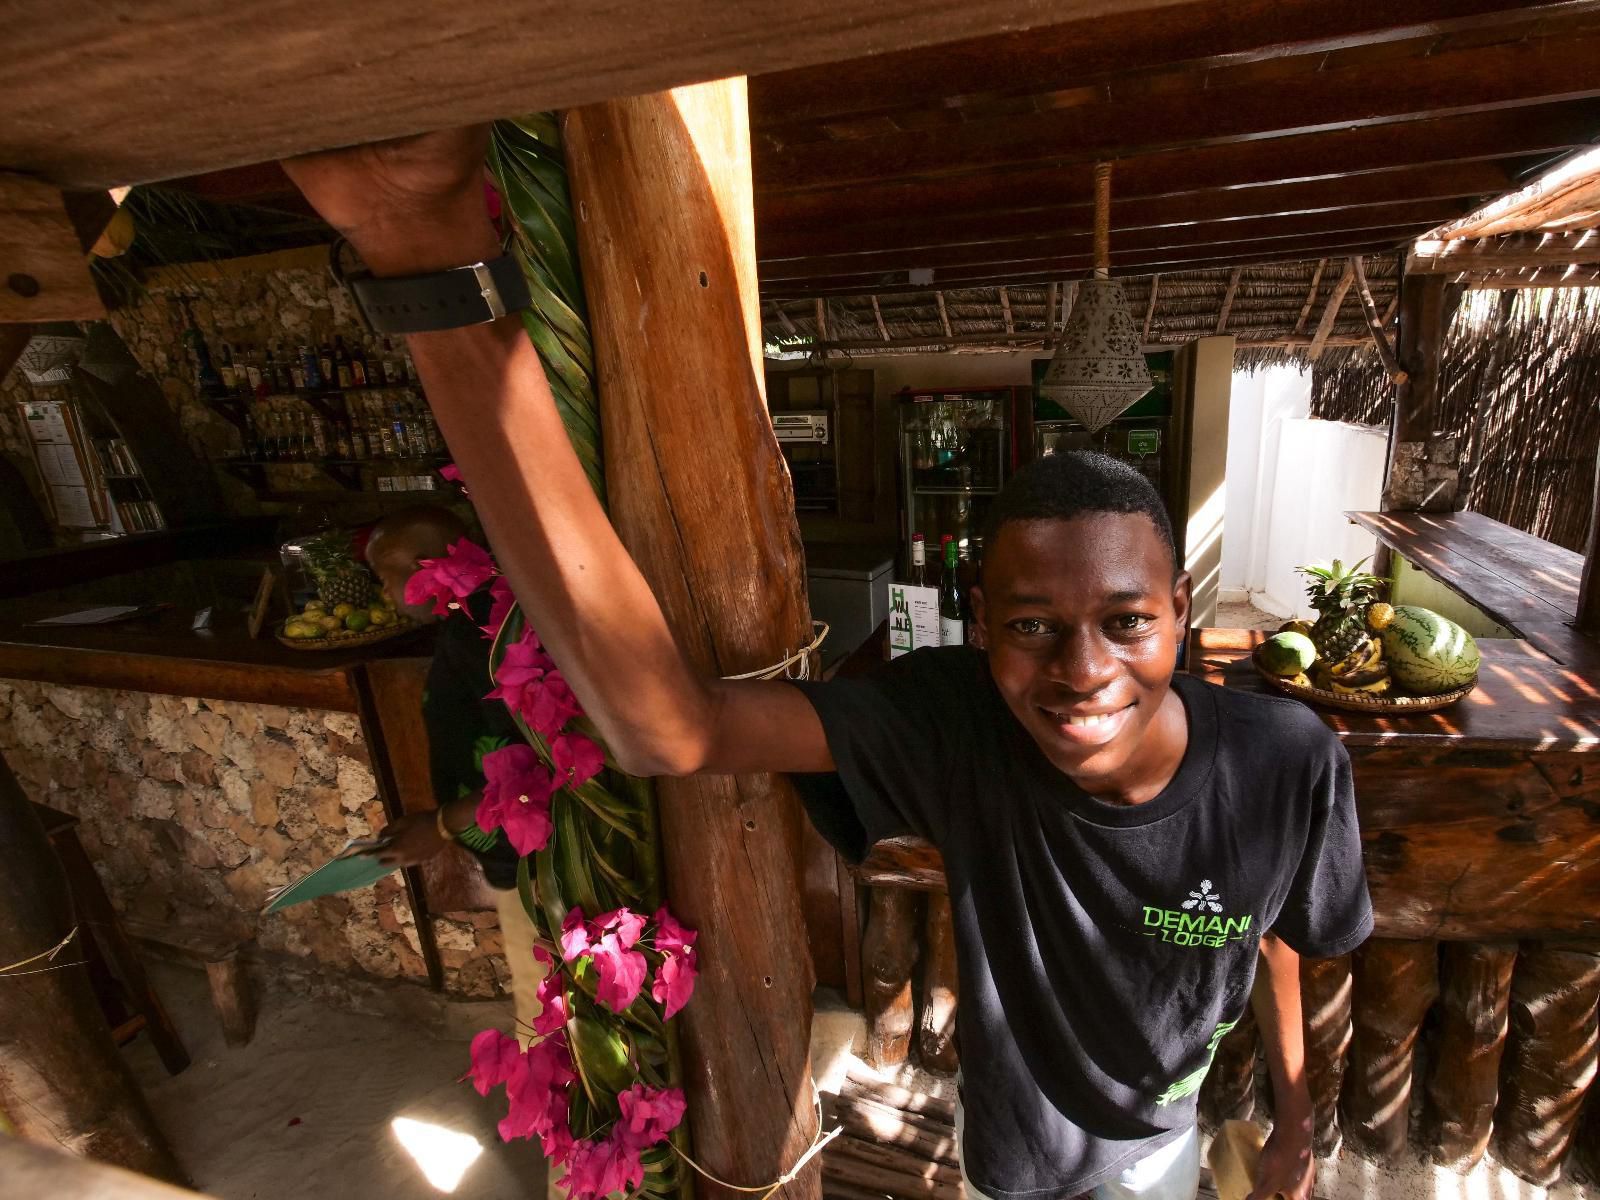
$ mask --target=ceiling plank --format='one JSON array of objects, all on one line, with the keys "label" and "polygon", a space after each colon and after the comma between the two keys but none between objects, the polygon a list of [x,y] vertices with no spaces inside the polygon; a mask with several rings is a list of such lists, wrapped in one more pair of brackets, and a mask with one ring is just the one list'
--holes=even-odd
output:
[{"label": "ceiling plank", "polygon": [[1354,280],[1353,259],[1346,261],[1341,277],[1332,290],[1307,352],[1309,361],[1315,362],[1325,347],[1338,318],[1339,311]]},{"label": "ceiling plank", "polygon": [[939,314],[941,325],[946,337],[953,337],[954,335],[949,318],[944,295],[941,290],[934,293]]},{"label": "ceiling plank", "polygon": [[1235,267],[1230,276],[1220,309],[1215,332],[1220,335],[1225,331],[1227,321],[1232,309],[1234,300],[1243,271],[1243,267]]},{"label": "ceiling plank", "polygon": [[1309,289],[1294,326],[1293,333],[1297,336],[1303,332],[1305,324],[1317,296],[1322,276],[1327,264],[1327,258],[1320,258],[1314,268]]},{"label": "ceiling plank", "polygon": [[[1303,213],[1329,213],[1339,210],[1428,200],[1455,199],[1473,202],[1505,191],[1514,181],[1499,164],[1483,161],[1369,173],[1337,179],[1302,180],[1284,184],[1176,193],[1161,197],[1113,200],[1111,211],[1114,239],[1130,229]],[[1094,206],[1087,195],[1081,203],[1036,207],[1037,197],[1024,192],[1010,196],[1014,210],[990,213],[974,212],[953,202],[932,218],[908,219],[896,209],[892,218],[879,213],[867,222],[850,224],[842,211],[836,218],[795,227],[773,219],[758,227],[758,252],[762,260],[893,248],[943,247],[1027,236],[1056,234],[1090,227]],[[937,194],[944,186],[935,180],[926,189]]]},{"label": "ceiling plank", "polygon": [[1363,258],[1358,255],[1349,259],[1354,285],[1362,311],[1370,329],[1379,357],[1391,381],[1397,385],[1405,383],[1410,376],[1399,365],[1393,345],[1385,332],[1382,320],[1379,315],[1366,274]]},{"label": "ceiling plank", "polygon": [[788,334],[795,337],[800,336],[798,329],[785,311],[782,302],[775,302],[774,307],[779,320]]},{"label": "ceiling plank", "polygon": [[871,303],[876,325],[881,338],[886,343],[892,341],[883,319],[879,302],[876,295],[871,295]]},{"label": "ceiling plank", "polygon": [[1003,314],[1005,331],[1009,336],[1015,332],[1008,289],[1002,285],[998,290],[998,295]]},{"label": "ceiling plank", "polygon": [[1460,272],[1490,271],[1600,263],[1600,231],[1590,230],[1575,234],[1507,235],[1478,242],[1439,242],[1419,243],[1408,256],[1406,270],[1412,274],[1452,274]]},{"label": "ceiling plank", "polygon": [[819,298],[815,300],[815,325],[819,339],[826,341],[829,336],[829,330],[827,318],[827,303],[825,299]]},{"label": "ceiling plank", "polygon": [[1203,75],[1194,87],[1049,111],[851,140],[756,148],[756,173],[771,185],[832,185],[1055,160],[1076,161],[1124,157],[1153,151],[1394,122],[1600,95],[1600,34],[1459,49],[1407,60],[1404,65],[1353,63],[1231,86]]},{"label": "ceiling plank", "polygon": [[1142,341],[1148,341],[1153,318],[1156,309],[1157,299],[1161,275],[1158,273],[1151,276],[1149,292],[1142,330]]},{"label": "ceiling plank", "polygon": [[851,59],[879,52],[1169,6],[1176,0],[765,0],[606,0],[584,5],[540,0],[486,0],[466,6],[395,0],[377,21],[367,6],[291,0],[271,5],[197,5],[167,0],[117,6],[88,0],[14,0],[6,6],[6,54],[0,58],[0,90],[7,112],[0,124],[0,164],[68,186],[90,188],[163,179],[530,111],[563,108],[713,79]]},{"label": "ceiling plank", "polygon": [[[1353,230],[1418,226],[1423,232],[1463,211],[1459,203],[1436,201],[1338,211],[1332,214],[1307,214],[1119,232],[1113,240],[1114,263],[1125,261],[1124,254],[1157,250],[1343,234]],[[1092,233],[1084,231],[1043,238],[1029,238],[908,251],[897,250],[760,261],[759,272],[764,279],[777,280],[818,275],[858,274],[867,277],[898,270],[957,267],[1052,257],[1074,258],[1092,250]]]},{"label": "ceiling plank", "polygon": [[1335,6],[1323,0],[1215,0],[1171,7],[1155,22],[1143,14],[1110,14],[1095,20],[949,43],[930,51],[894,51],[859,62],[846,73],[818,67],[782,71],[751,80],[750,95],[753,124],[773,129],[847,115],[868,113],[954,98],[1055,91],[1069,78],[1076,87],[1099,76],[1116,76],[1181,63],[1202,69],[1456,32],[1534,23],[1541,18],[1595,10],[1594,1],[1517,5],[1501,0],[1410,0],[1403,6],[1387,0],[1346,0]]}]

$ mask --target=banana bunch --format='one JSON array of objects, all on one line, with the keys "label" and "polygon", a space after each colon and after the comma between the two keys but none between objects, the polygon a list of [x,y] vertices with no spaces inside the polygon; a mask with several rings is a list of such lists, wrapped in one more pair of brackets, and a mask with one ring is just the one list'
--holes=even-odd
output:
[{"label": "banana bunch", "polygon": [[[1317,675],[1316,686],[1340,693],[1380,695],[1388,693],[1392,686],[1389,665],[1384,661],[1382,639],[1373,636],[1364,646],[1333,665],[1318,664],[1314,669]],[[1387,604],[1380,603],[1371,605],[1367,614],[1367,625],[1375,634],[1393,619],[1393,608]]]}]

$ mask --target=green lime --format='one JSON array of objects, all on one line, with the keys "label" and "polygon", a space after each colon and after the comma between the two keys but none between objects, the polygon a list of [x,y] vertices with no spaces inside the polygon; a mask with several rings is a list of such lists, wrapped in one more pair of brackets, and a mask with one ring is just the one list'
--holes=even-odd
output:
[{"label": "green lime", "polygon": [[361,609],[348,614],[344,619],[344,624],[346,629],[353,632],[360,632],[366,630],[371,623],[371,618],[368,612]]},{"label": "green lime", "polygon": [[1283,632],[1275,635],[1263,643],[1258,650],[1260,662],[1267,671],[1282,677],[1292,677],[1308,670],[1315,661],[1317,656],[1315,647],[1309,638],[1298,632]]}]

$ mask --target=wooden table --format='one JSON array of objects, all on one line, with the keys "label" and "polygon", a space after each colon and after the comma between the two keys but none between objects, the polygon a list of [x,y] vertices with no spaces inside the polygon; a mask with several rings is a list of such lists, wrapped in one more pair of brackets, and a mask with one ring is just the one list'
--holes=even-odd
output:
[{"label": "wooden table", "polygon": [[1575,629],[1584,556],[1476,513],[1349,512],[1349,519],[1375,535],[1378,541],[1529,642],[1556,662],[1593,672],[1600,671],[1600,644]]}]

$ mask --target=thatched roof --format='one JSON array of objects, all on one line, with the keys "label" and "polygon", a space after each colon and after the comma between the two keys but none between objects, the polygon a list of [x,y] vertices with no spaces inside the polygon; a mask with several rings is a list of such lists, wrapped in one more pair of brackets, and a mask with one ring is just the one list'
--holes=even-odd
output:
[{"label": "thatched roof", "polygon": [[[926,351],[1043,348],[1061,327],[1076,284],[1059,283],[764,302],[761,310],[766,344],[788,351],[830,350],[858,354]],[[1339,289],[1346,259],[1319,259],[1306,261],[1122,278],[1131,312],[1149,347],[1167,346],[1218,333],[1234,334],[1244,362],[1306,356],[1325,321],[1329,301]],[[1323,344],[1331,352],[1371,344],[1370,332],[1354,287],[1344,288]],[[1387,321],[1395,309],[1397,266],[1393,257],[1365,263],[1377,310]]]}]

